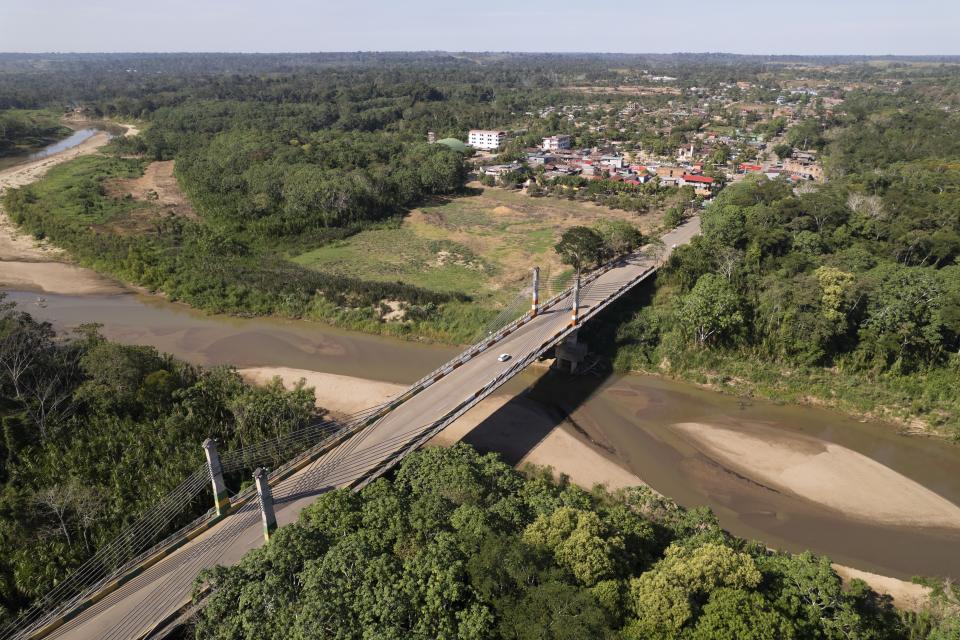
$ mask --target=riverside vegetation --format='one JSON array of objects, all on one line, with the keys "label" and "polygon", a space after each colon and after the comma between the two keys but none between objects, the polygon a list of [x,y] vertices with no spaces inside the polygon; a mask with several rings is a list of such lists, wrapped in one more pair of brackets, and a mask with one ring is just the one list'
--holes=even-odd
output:
[{"label": "riverside vegetation", "polygon": [[[325,270],[319,252],[364,230],[399,229],[397,220],[411,207],[460,192],[468,168],[461,153],[421,142],[427,129],[460,136],[467,128],[521,120],[531,128],[519,138],[528,143],[549,128],[569,130],[558,114],[525,120],[517,114],[572,98],[562,83],[587,64],[602,76],[603,59],[553,60],[554,82],[537,70],[542,86],[530,88],[514,61],[470,68],[428,57],[415,63],[397,57],[390,80],[363,62],[348,76],[338,66],[258,77],[165,72],[170,91],[149,94],[105,71],[95,78],[113,89],[90,102],[94,116],[142,117],[149,123],[143,136],[115,141],[112,156],[87,157],[59,167],[34,186],[8,192],[5,205],[12,218],[26,230],[64,246],[83,264],[210,311],[314,318],[354,329],[449,342],[468,342],[496,311],[497,300],[457,286],[483,277],[417,278],[419,284],[443,283],[438,291],[396,280],[431,263],[414,250],[410,267],[370,278]],[[881,89],[849,91],[841,108],[804,120],[783,132],[786,143],[820,149],[830,182],[796,189],[775,181],[734,185],[703,210],[704,236],[691,247],[682,249],[654,285],[653,306],[616,315],[617,348],[609,351],[620,369],[662,370],[690,379],[780,399],[826,403],[869,416],[893,418],[960,438],[960,397],[953,381],[958,373],[957,257],[960,252],[958,209],[958,115],[938,108],[955,98],[956,72],[946,68],[913,72],[914,82],[892,94]],[[201,216],[141,215],[142,202],[111,196],[106,187],[113,179],[138,176],[149,160],[176,158],[176,176]],[[635,186],[573,178],[550,189],[633,211],[664,201],[656,184]],[[488,270],[485,257],[447,240],[423,244],[426,250],[471,257],[464,263]],[[708,64],[683,69],[689,83],[707,81],[715,69]],[[52,97],[27,93],[15,106],[45,106]],[[690,209],[676,205],[663,218],[667,225],[680,222]],[[706,124],[685,121],[676,126],[677,141]],[[770,135],[781,133],[786,123],[776,118],[761,127]],[[591,143],[593,133],[570,129],[579,143]],[[28,88],[38,80],[25,71],[18,76]],[[650,132],[625,130],[643,144]],[[736,69],[745,78],[755,77],[747,64]]]},{"label": "riverside vegetation", "polygon": [[298,522],[280,529],[269,544],[248,554],[238,565],[206,571],[197,581],[211,591],[192,632],[197,639],[426,638],[530,640],[583,638],[745,640],[804,638],[924,638],[944,640],[960,634],[960,621],[952,604],[959,594],[948,586],[927,610],[917,613],[900,612],[856,579],[845,590],[826,558],[773,552],[724,533],[708,509],[685,510],[641,487],[612,494],[598,488],[590,493],[537,470],[519,473],[490,454],[483,457],[464,444],[448,449],[426,449],[407,457],[391,479],[379,479],[359,493],[344,490],[327,493],[302,512]]},{"label": "riverside vegetation", "polygon": [[[101,339],[94,326],[81,327],[73,336],[56,336],[52,328],[0,300],[0,574],[0,627],[25,606],[48,591],[190,474],[203,460],[201,442],[212,435],[230,448],[278,436],[305,425],[315,416],[313,391],[299,387],[287,392],[279,382],[264,388],[249,387],[232,368],[200,369],[146,347],[121,345]],[[208,510],[208,503],[197,504],[172,526],[182,525]]]},{"label": "riverside vegetation", "polygon": [[[434,448],[410,455],[390,478],[378,480],[359,494],[344,490],[324,494],[263,548],[250,553],[236,567],[210,569],[197,579],[211,593],[197,620],[179,633],[198,638],[584,638],[835,638],[948,639],[960,630],[957,593],[949,584],[939,585],[931,602],[919,612],[900,612],[858,580],[843,588],[827,558],[774,552],[725,534],[708,508],[686,510],[642,487],[611,494],[600,488],[587,492],[540,470],[515,471],[491,454],[482,456],[464,444],[448,449]],[[82,327],[71,336],[55,336],[49,326],[6,304],[0,312],[0,515],[0,625],[40,596],[188,475],[202,460],[199,443],[212,434],[227,450],[281,435],[306,424],[315,414],[313,391],[299,386],[287,392],[279,381],[264,388],[248,387],[229,367],[204,371],[147,348],[110,343],[97,335],[95,327]],[[185,513],[170,529],[206,510],[206,502]],[[227,478],[235,489],[241,479]]]},{"label": "riverside vegetation", "polygon": [[[529,137],[565,130],[553,120],[522,116],[540,106],[585,98],[567,87],[575,81],[610,86],[630,64],[654,67],[692,87],[766,75],[762,59],[523,56],[473,60],[430,54],[330,54],[291,60],[276,56],[141,56],[134,66],[117,57],[53,56],[52,71],[38,73],[18,57],[0,56],[0,108],[41,109],[83,100],[95,117],[140,118],[144,134],[113,143],[110,155],[86,157],[55,168],[38,184],[7,192],[4,205],[17,224],[70,250],[82,263],[211,311],[312,317],[358,328],[451,340],[465,340],[487,316],[470,302],[472,292],[437,292],[399,282],[371,282],[307,269],[290,258],[378,225],[391,225],[413,205],[459,193],[466,175],[466,160],[455,151],[422,142],[426,131],[462,136],[466,128],[530,124]],[[197,622],[196,637],[729,638],[957,638],[957,592],[943,585],[928,611],[900,613],[855,581],[846,592],[824,558],[775,553],[725,534],[706,510],[686,511],[639,488],[614,495],[553,483],[543,473],[519,474],[493,459],[461,448],[420,452],[362,493],[330,492],[271,543],[235,566],[203,575],[214,595]],[[617,336],[610,352],[622,368],[661,368],[703,381],[737,382],[771,395],[813,396],[851,408],[885,407],[956,432],[958,411],[958,117],[939,108],[955,101],[957,79],[950,68],[923,68],[897,93],[851,91],[843,108],[799,126],[827,160],[828,184],[796,191],[780,181],[749,181],[729,187],[703,211],[703,238],[677,252],[662,276],[586,330]],[[68,340],[8,307],[0,318],[0,411],[3,427],[0,508],[0,615],[9,616],[43,593],[200,463],[200,440],[214,434],[231,447],[286,433],[312,419],[314,408],[309,390],[250,389],[230,369],[199,370],[147,349],[107,343],[89,326]],[[140,217],[137,202],[109,195],[109,180],[139,176],[148,161],[170,159],[199,216]],[[657,201],[660,194],[650,189],[586,194],[634,211]],[[377,310],[385,299],[405,304],[406,322],[384,323]],[[867,83],[883,71],[855,65],[847,76]],[[598,141],[596,131],[576,133],[578,145]],[[687,141],[679,127],[664,150]],[[622,97],[607,95],[596,98],[617,106]],[[687,214],[681,207],[667,218],[674,223]]]},{"label": "riverside vegetation", "polygon": [[59,113],[55,110],[19,109],[0,110],[0,157],[35,151],[68,135],[70,131],[67,127],[60,123]]}]

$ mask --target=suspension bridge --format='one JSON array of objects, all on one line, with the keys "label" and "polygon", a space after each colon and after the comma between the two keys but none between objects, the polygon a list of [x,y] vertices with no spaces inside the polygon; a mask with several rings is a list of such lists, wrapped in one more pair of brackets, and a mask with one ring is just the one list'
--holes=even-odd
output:
[{"label": "suspension bridge", "polygon": [[[657,251],[649,247],[592,271],[543,302],[539,296],[545,289],[536,270],[526,312],[519,316],[508,306],[485,337],[386,404],[334,421],[321,422],[279,438],[220,454],[212,440],[203,444],[207,461],[125,531],[0,632],[0,639],[142,640],[164,637],[194,611],[193,588],[198,573],[206,568],[237,563],[245,553],[262,545],[278,527],[295,521],[300,512],[323,492],[347,486],[359,490],[384,473],[554,346],[560,359],[566,352],[572,367],[577,358],[576,337],[577,328],[656,271],[675,247],[687,243],[700,231],[697,217],[661,237],[663,244]],[[256,469],[254,484],[231,496],[222,477]],[[199,503],[214,492],[213,507],[197,519],[183,524],[184,513],[195,512]],[[165,535],[178,524],[183,525],[177,532]]]}]

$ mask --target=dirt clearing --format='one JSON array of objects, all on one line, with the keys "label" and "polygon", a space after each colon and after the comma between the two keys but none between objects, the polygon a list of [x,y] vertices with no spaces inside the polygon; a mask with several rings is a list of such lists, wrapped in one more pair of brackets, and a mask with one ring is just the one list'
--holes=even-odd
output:
[{"label": "dirt clearing", "polygon": [[147,211],[153,215],[174,215],[196,220],[198,216],[188,199],[179,187],[174,174],[174,161],[155,161],[148,165],[141,177],[132,179],[117,179],[104,184],[109,196],[118,198],[129,197],[149,205]]}]

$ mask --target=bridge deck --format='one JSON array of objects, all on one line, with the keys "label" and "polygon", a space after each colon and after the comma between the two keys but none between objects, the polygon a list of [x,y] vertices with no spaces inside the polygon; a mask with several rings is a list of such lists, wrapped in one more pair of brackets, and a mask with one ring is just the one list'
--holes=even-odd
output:
[{"label": "bridge deck", "polygon": [[[278,522],[281,526],[296,520],[301,510],[325,490],[350,484],[408,446],[422,428],[461,406],[479,390],[531,354],[569,325],[572,300],[567,296],[484,352],[472,358],[395,409],[379,421],[273,488]],[[50,634],[50,638],[117,640],[142,637],[189,600],[194,579],[200,570],[220,564],[234,564],[247,552],[263,544],[258,505],[253,501]],[[656,267],[656,258],[638,255],[601,275],[581,290],[581,314],[588,318],[597,307],[613,298],[620,287]],[[695,218],[662,238],[666,246],[664,258],[674,245],[685,244],[699,231],[699,220]],[[502,353],[511,353],[511,360],[499,363],[497,356]]]}]

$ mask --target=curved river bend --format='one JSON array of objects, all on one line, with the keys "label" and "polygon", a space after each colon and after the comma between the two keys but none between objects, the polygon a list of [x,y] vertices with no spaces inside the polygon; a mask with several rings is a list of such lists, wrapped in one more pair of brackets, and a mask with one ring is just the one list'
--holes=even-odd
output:
[{"label": "curved river bend", "polygon": [[[903,437],[887,424],[865,424],[830,411],[757,402],[745,403],[732,397],[651,376],[615,375],[602,380],[529,370],[506,385],[510,393],[525,393],[561,424],[566,417],[575,427],[576,435],[684,506],[709,505],[731,533],[791,551],[813,550],[843,564],[892,576],[939,575],[960,578],[960,467],[960,447],[928,439]],[[93,296],[67,296],[10,291],[8,297],[23,309],[65,331],[90,321],[102,324],[105,337],[125,343],[150,345],[197,365],[282,366],[408,384],[453,356],[458,349],[358,334],[308,322],[273,319],[244,319],[207,315],[157,297],[132,294]],[[81,144],[101,127],[83,129],[26,159],[35,160]],[[865,518],[864,506],[884,517]],[[5,160],[0,167],[25,161],[19,158]]]},{"label": "curved river bend", "polygon": [[[960,447],[929,439],[903,437],[886,424],[864,424],[830,411],[760,402],[745,404],[736,398],[655,377],[614,375],[602,381],[530,370],[509,384],[509,392],[524,391],[559,421],[568,416],[584,438],[657,489],[685,506],[709,505],[730,532],[780,548],[829,554],[834,561],[870,571],[902,577],[922,574],[960,577],[960,529],[937,525],[935,511],[941,498],[945,517],[960,500]],[[357,334],[303,321],[210,316],[156,297],[133,294],[102,296],[59,296],[13,291],[8,297],[23,309],[63,330],[88,322],[102,323],[104,336],[119,342],[150,345],[198,365],[284,366],[408,384],[454,355],[458,349]],[[818,502],[800,497],[779,481],[792,482],[789,472],[766,480],[722,451],[727,441],[741,441],[747,456],[770,441],[782,442],[788,451],[838,449],[848,457],[820,457],[827,466],[813,467],[803,480],[826,497]],[[864,481],[864,499],[884,501],[891,479],[895,487],[910,485],[929,503],[926,517],[913,522],[893,518],[873,523],[840,504],[830,504],[831,487],[815,486],[835,481],[842,482]],[[692,439],[690,424],[720,438]],[[763,451],[754,461],[762,467],[767,461]]]}]

